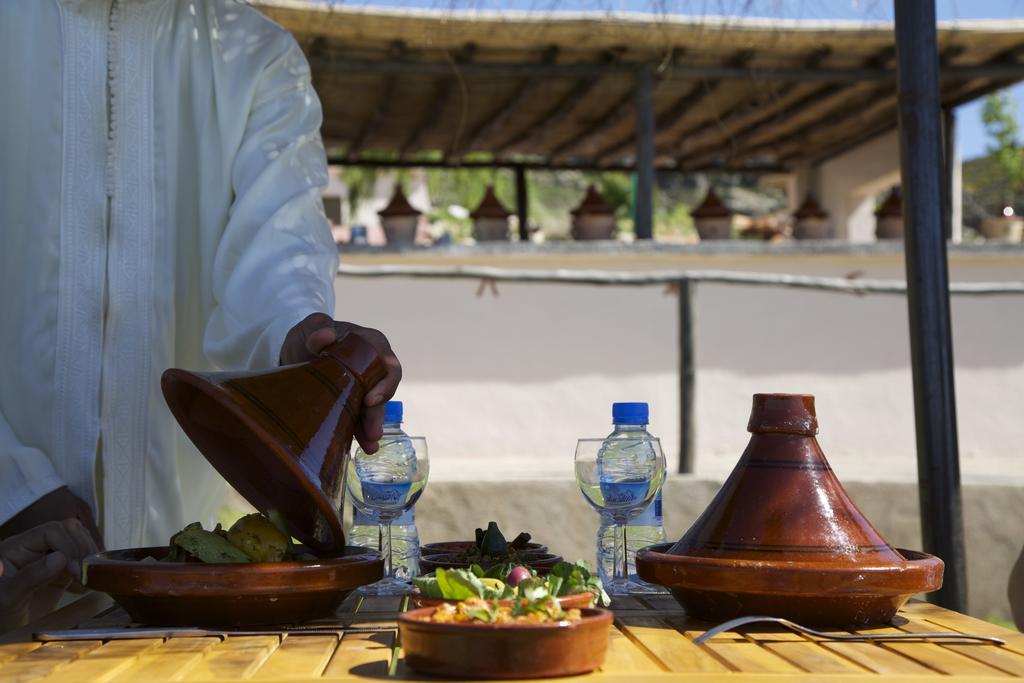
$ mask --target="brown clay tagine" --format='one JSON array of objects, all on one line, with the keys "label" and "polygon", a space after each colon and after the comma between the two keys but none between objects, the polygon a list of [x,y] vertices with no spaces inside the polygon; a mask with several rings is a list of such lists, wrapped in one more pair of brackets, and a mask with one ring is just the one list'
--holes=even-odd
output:
[{"label": "brown clay tagine", "polygon": [[351,333],[326,348],[317,360],[267,371],[200,373],[171,368],[163,373],[161,384],[167,404],[187,435],[217,471],[259,511],[277,510],[287,523],[289,532],[318,554],[340,551],[345,545],[340,513],[343,505],[345,464],[365,392],[386,374],[383,363],[373,346]]},{"label": "brown clay tagine", "polygon": [[715,622],[750,615],[784,617],[803,624],[848,627],[889,622],[910,596],[941,587],[943,562],[925,553],[894,549],[859,511],[834,474],[816,440],[817,426],[813,396],[789,394],[755,394],[748,429],[753,435],[738,464],[706,510],[677,543],[654,546],[637,554],[638,575],[644,580],[665,586],[691,616]]}]

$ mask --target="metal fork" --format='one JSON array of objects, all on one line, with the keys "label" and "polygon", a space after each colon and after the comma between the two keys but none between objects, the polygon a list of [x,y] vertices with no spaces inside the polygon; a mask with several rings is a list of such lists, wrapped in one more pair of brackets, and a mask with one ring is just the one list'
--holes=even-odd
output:
[{"label": "metal fork", "polygon": [[796,632],[829,640],[864,641],[880,641],[916,639],[965,640],[980,641],[1002,645],[1005,641],[996,637],[948,632],[863,634],[851,633],[847,634],[823,632],[812,629],[782,618],[762,616],[748,616],[731,620],[714,627],[692,641],[698,645],[721,633],[752,623],[774,623],[779,624]]}]

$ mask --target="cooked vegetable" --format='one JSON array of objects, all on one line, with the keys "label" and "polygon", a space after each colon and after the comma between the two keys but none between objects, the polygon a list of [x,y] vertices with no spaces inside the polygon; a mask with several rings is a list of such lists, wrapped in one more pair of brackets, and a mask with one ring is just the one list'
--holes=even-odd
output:
[{"label": "cooked vegetable", "polygon": [[259,513],[253,513],[237,520],[227,532],[227,540],[240,549],[254,562],[276,562],[284,560],[289,550],[289,538],[273,523],[266,517]]},{"label": "cooked vegetable", "polygon": [[173,548],[177,548],[202,562],[211,563],[246,563],[251,562],[250,557],[244,552],[233,544],[222,534],[219,526],[213,531],[205,531],[200,523],[192,523],[172,537],[170,543]]},{"label": "cooked vegetable", "polygon": [[529,533],[520,533],[511,543],[507,541],[495,522],[490,521],[486,530],[478,528],[475,531],[475,547],[468,551],[457,554],[457,561],[471,563],[489,567],[499,564],[518,564],[520,559],[525,556],[531,537]]},{"label": "cooked vegetable", "polygon": [[242,563],[257,562],[273,562],[289,560],[311,560],[316,558],[306,553],[298,553],[287,534],[273,521],[275,514],[272,510],[268,517],[258,513],[247,515],[236,521],[228,531],[224,531],[219,524],[211,531],[205,530],[200,522],[191,523],[170,538],[168,552],[162,562]]}]

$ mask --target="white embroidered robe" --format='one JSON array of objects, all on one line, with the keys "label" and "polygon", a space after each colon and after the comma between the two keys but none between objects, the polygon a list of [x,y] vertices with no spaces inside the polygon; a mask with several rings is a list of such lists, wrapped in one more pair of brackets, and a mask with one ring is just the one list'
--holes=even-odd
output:
[{"label": "white embroidered robe", "polygon": [[305,58],[290,35],[250,7],[231,0],[1,0],[0,5],[0,227],[0,523],[63,483],[92,505],[102,499],[101,525],[109,548],[165,543],[170,533],[189,521],[211,519],[224,484],[178,429],[163,401],[158,380],[164,368],[258,368],[275,366],[286,331],[312,311],[333,312],[333,280],[337,256],[319,198],[328,178],[320,134],[321,113]]}]

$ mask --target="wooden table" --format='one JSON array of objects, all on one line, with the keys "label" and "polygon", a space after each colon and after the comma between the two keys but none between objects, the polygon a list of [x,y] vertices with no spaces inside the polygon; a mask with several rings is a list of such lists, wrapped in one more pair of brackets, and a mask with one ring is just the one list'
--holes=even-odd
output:
[{"label": "wooden table", "polygon": [[[1007,645],[920,642],[852,643],[825,642],[769,627],[718,636],[700,647],[691,641],[710,625],[688,619],[668,595],[619,599],[613,607],[617,616],[603,670],[582,678],[600,683],[652,681],[731,681],[737,683],[798,680],[805,681],[933,680],[949,677],[975,681],[1024,678],[1024,635],[925,603],[910,603],[892,628],[901,631],[955,631],[1002,637]],[[32,625],[2,637],[0,647],[0,681],[11,683],[23,681],[102,682],[185,680],[210,682],[240,679],[277,682],[372,679],[417,679],[405,664],[394,627],[400,599],[349,599],[334,617],[320,624],[337,632],[324,635],[275,635],[94,641],[33,642],[32,632],[90,626],[127,626],[127,616],[103,595],[92,594]]]}]

